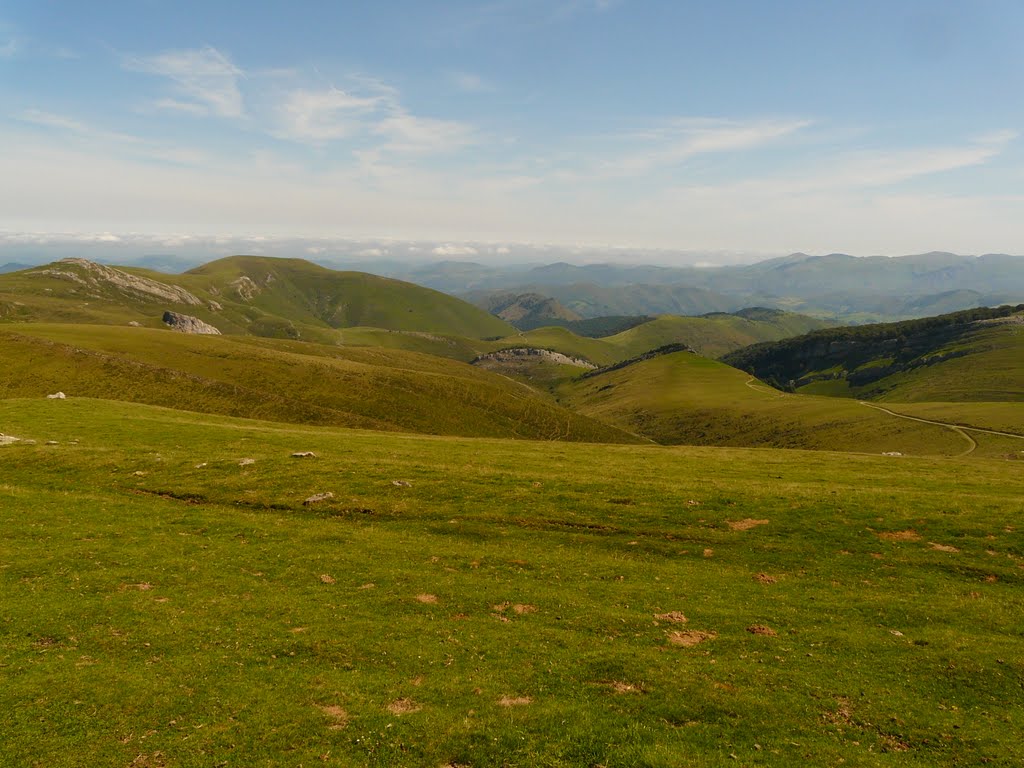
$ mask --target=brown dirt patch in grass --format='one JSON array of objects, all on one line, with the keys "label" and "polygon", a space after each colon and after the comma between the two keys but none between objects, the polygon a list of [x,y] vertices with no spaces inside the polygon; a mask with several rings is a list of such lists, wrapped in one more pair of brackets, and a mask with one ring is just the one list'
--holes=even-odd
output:
[{"label": "brown dirt patch in grass", "polygon": [[335,705],[319,705],[319,709],[333,721],[330,727],[331,730],[340,730],[345,728],[349,719],[349,715],[342,707]]},{"label": "brown dirt patch in grass", "polygon": [[435,604],[439,601],[436,595],[423,593],[424,594],[418,594],[415,599],[419,602],[425,604]]},{"label": "brown dirt patch in grass", "polygon": [[848,699],[840,698],[837,703],[837,709],[833,712],[825,712],[822,717],[825,721],[834,725],[843,725],[848,726],[853,724],[852,713]]},{"label": "brown dirt patch in grass", "polygon": [[162,753],[158,751],[151,754],[140,754],[135,757],[129,765],[129,768],[164,768],[167,764]]},{"label": "brown dirt patch in grass", "polygon": [[397,716],[414,713],[421,710],[422,706],[416,703],[412,700],[408,698],[399,698],[387,705],[387,710]]},{"label": "brown dirt patch in grass", "polygon": [[770,521],[766,519],[756,519],[749,518],[739,521],[726,521],[726,523],[732,531],[745,531],[757,526],[769,524]]},{"label": "brown dirt patch in grass", "polygon": [[524,615],[534,613],[538,610],[536,606],[529,604],[515,604],[511,607],[515,613],[519,615]]},{"label": "brown dirt patch in grass", "polygon": [[292,633],[297,634],[302,633],[307,631],[309,629],[306,627],[294,627],[289,630]]},{"label": "brown dirt patch in grass", "polygon": [[153,589],[153,585],[149,583],[138,583],[134,584],[121,584],[118,591],[134,590],[143,591],[148,591]]},{"label": "brown dirt patch in grass", "polygon": [[777,637],[777,632],[771,628],[765,625],[751,625],[746,628],[747,632],[752,634],[773,637]]},{"label": "brown dirt patch in grass", "polygon": [[322,574],[318,577],[320,581],[325,584],[333,584],[337,582],[333,577],[328,574]]},{"label": "brown dirt patch in grass", "polygon": [[524,706],[532,703],[532,698],[528,696],[524,696],[514,697],[506,695],[500,698],[497,702],[499,706],[506,707]]},{"label": "brown dirt patch in grass", "polygon": [[878,538],[889,541],[918,541],[922,538],[917,532],[912,529],[908,529],[903,531],[887,532],[882,532],[877,534]]},{"label": "brown dirt patch in grass", "polygon": [[681,611],[670,611],[670,612],[659,614],[654,614],[654,618],[657,620],[666,621],[676,623],[684,623],[688,621],[687,617]]},{"label": "brown dirt patch in grass", "polygon": [[881,734],[880,740],[884,752],[903,752],[909,750],[910,746],[907,742],[895,736],[888,734]]},{"label": "brown dirt patch in grass", "polygon": [[643,691],[642,687],[634,684],[621,681],[613,681],[608,684],[615,692],[619,694],[642,693]]},{"label": "brown dirt patch in grass", "polygon": [[929,542],[932,550],[934,550],[949,553],[959,553],[960,551],[957,547],[946,545],[941,544],[933,542]]},{"label": "brown dirt patch in grass", "polygon": [[711,558],[714,554],[714,550],[711,548],[705,548],[703,551],[703,557],[707,558]]},{"label": "brown dirt patch in grass", "polygon": [[762,584],[769,585],[777,583],[778,578],[765,573],[758,573],[753,577],[755,581]]},{"label": "brown dirt patch in grass", "polygon": [[693,647],[707,640],[715,639],[718,633],[694,630],[688,631],[677,631],[669,633],[667,637],[669,644],[680,647]]}]

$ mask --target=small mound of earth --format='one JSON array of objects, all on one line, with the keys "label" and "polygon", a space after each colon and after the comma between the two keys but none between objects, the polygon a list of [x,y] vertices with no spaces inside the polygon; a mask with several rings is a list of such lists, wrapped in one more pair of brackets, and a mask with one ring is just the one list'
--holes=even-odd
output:
[{"label": "small mound of earth", "polygon": [[399,698],[387,705],[388,711],[397,716],[414,713],[421,710],[422,706],[416,703],[412,700],[408,698]]},{"label": "small mound of earth", "polygon": [[418,594],[415,599],[419,602],[425,604],[436,604],[438,601],[437,595],[429,594],[423,593],[425,594]]},{"label": "small mound of earth", "polygon": [[883,540],[894,541],[918,541],[922,538],[917,532],[912,529],[908,529],[903,531],[877,533],[878,537]]},{"label": "small mound of earth", "polygon": [[682,647],[692,647],[698,645],[704,641],[711,640],[717,637],[717,633],[695,630],[677,631],[668,634],[667,639],[671,645]]},{"label": "small mound of earth", "polygon": [[672,611],[662,614],[654,614],[654,618],[657,620],[666,621],[676,623],[684,623],[688,621],[687,617],[681,611]]},{"label": "small mound of earth", "polygon": [[765,625],[754,625],[746,627],[746,631],[752,634],[773,637],[777,637],[777,632],[771,628]]},{"label": "small mound of earth", "polygon": [[524,706],[532,703],[532,698],[528,696],[513,697],[507,695],[501,697],[497,702],[499,706],[505,707]]},{"label": "small mound of earth", "polygon": [[959,553],[960,551],[958,548],[950,545],[945,545],[933,542],[930,542],[931,549],[938,551],[949,553]]},{"label": "small mound of earth", "polygon": [[749,518],[739,521],[726,521],[726,523],[732,531],[745,531],[757,526],[769,524],[770,521],[766,519],[754,519]]},{"label": "small mound of earth", "polygon": [[765,573],[759,573],[754,576],[754,580],[762,584],[768,585],[777,583],[777,578]]},{"label": "small mound of earth", "polygon": [[325,573],[319,576],[320,581],[325,584],[333,584],[337,581],[330,575]]}]

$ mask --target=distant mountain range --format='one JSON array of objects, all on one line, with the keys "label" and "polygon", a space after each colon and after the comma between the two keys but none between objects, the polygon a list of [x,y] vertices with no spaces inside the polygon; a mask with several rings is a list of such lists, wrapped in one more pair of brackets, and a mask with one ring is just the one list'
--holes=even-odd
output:
[{"label": "distant mountain range", "polygon": [[810,314],[840,322],[859,323],[905,319],[1024,300],[1024,257],[996,253],[976,257],[940,252],[898,257],[857,257],[841,254],[818,256],[795,254],[750,265],[702,268],[643,266],[608,264],[576,265],[561,263],[528,267],[496,267],[464,262],[441,262],[387,274],[467,298],[479,306],[488,307],[495,292],[534,293],[553,299],[585,318],[612,315],[702,314],[717,311],[729,312],[748,306],[764,306]]}]

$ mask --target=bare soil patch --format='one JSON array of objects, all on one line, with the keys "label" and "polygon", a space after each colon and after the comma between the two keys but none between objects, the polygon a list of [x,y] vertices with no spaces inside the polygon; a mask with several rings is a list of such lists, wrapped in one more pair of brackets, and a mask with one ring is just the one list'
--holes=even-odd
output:
[{"label": "bare soil patch", "polygon": [[419,602],[425,604],[436,604],[438,601],[437,595],[429,594],[423,593],[425,594],[418,594],[415,599]]},{"label": "bare soil patch", "polygon": [[659,614],[654,614],[655,620],[666,621],[676,623],[684,623],[688,621],[687,617],[681,611],[670,611],[670,612]]},{"label": "bare soil patch", "polygon": [[903,531],[889,532],[883,532],[877,534],[880,539],[890,541],[918,541],[922,538],[917,532],[912,529],[908,529]]},{"label": "bare soil patch", "polygon": [[769,524],[770,521],[766,519],[756,519],[749,518],[739,521],[726,521],[726,523],[732,531],[745,531],[757,526]]},{"label": "bare soil patch", "polygon": [[333,577],[328,574],[322,574],[318,577],[320,581],[325,584],[333,584],[337,582]]},{"label": "bare soil patch", "polygon": [[669,633],[667,637],[668,641],[671,645],[682,647],[693,647],[707,640],[715,639],[718,633],[695,630],[689,631],[677,631]]},{"label": "bare soil patch", "polygon": [[777,637],[777,632],[771,628],[765,625],[751,625],[746,628],[748,633],[772,637]]},{"label": "bare soil patch", "polygon": [[342,707],[335,705],[320,705],[319,707],[323,713],[329,717],[333,722],[330,727],[331,730],[340,730],[345,728],[349,719],[349,715]]},{"label": "bare soil patch", "polygon": [[949,553],[959,553],[960,551],[958,548],[950,545],[945,545],[938,543],[930,542],[931,549],[938,551]]},{"label": "bare soil patch", "polygon": [[643,691],[642,687],[634,684],[621,681],[613,681],[607,684],[618,694],[642,693]]},{"label": "bare soil patch", "polygon": [[421,710],[422,706],[416,703],[412,700],[408,698],[399,698],[387,705],[388,711],[397,716],[414,713]]},{"label": "bare soil patch", "polygon": [[769,585],[777,583],[778,579],[775,577],[765,573],[759,573],[754,576],[754,580],[762,584]]},{"label": "bare soil patch", "polygon": [[499,706],[505,707],[524,706],[532,703],[532,698],[528,696],[524,696],[514,697],[506,695],[500,698],[497,702]]}]

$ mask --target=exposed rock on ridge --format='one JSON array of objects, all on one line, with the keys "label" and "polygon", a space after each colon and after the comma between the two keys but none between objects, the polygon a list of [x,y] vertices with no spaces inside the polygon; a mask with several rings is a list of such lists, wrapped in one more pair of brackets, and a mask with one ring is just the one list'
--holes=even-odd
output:
[{"label": "exposed rock on ridge", "polygon": [[109,286],[131,296],[148,300],[157,299],[166,302],[196,306],[202,305],[203,301],[183,288],[132,274],[80,258],[66,258],[50,268],[34,272],[35,275],[54,277],[77,283],[87,287],[98,288]]},{"label": "exposed rock on ridge", "polygon": [[544,349],[523,347],[505,349],[482,355],[473,360],[471,364],[476,365],[487,362],[507,363],[535,359],[562,365],[571,365],[592,370],[598,367],[585,359],[571,357],[561,353]]}]

